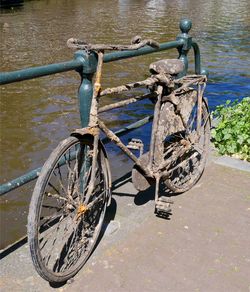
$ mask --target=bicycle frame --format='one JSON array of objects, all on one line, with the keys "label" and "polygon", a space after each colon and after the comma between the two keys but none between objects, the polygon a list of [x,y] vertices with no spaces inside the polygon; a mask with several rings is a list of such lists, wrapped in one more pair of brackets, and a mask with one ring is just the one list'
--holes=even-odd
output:
[{"label": "bicycle frame", "polygon": [[[115,89],[120,92],[131,89],[117,87],[112,90],[108,90],[100,91],[101,87],[101,78],[103,62],[103,52],[98,52],[98,62],[93,94],[90,112],[90,118],[88,126],[91,129],[95,128],[94,149],[95,154],[95,144],[97,148],[97,140],[99,140],[100,132],[96,129],[101,129],[109,139],[115,143],[130,159],[134,161],[137,166],[143,171],[146,176],[150,177],[154,177],[153,164],[153,156],[155,144],[155,133],[157,129],[158,119],[163,89],[164,88],[160,85],[157,86],[157,90],[153,93],[144,95],[137,97],[132,98],[107,106],[103,107],[98,110],[99,100],[100,96],[101,96],[113,93]],[[112,132],[104,123],[98,116],[98,113],[120,107],[143,99],[157,97],[157,101],[154,110],[154,115],[153,126],[151,135],[150,150],[150,158],[149,167],[145,168],[140,162],[140,161],[119,138],[119,137]],[[138,85],[141,82],[137,82]],[[132,89],[134,87],[131,85]],[[93,157],[95,159],[97,158]]]},{"label": "bicycle frame", "polygon": [[[95,175],[95,170],[97,159],[98,144],[100,139],[100,128],[104,133],[104,134],[120,148],[135,164],[140,170],[145,177],[155,179],[157,187],[158,188],[160,179],[161,175],[165,175],[168,173],[161,171],[166,167],[167,163],[160,164],[155,162],[155,150],[156,134],[158,130],[159,115],[162,103],[163,85],[156,82],[157,78],[150,77],[145,80],[112,88],[108,88],[101,91],[101,81],[103,61],[104,51],[97,51],[98,57],[98,62],[94,85],[94,89],[92,99],[90,111],[89,123],[87,128],[76,130],[77,133],[84,134],[89,134],[93,136],[93,157],[91,177],[88,190],[85,201],[88,202],[89,199],[93,190]],[[157,100],[154,108],[153,123],[152,127],[148,163],[146,167],[140,161],[119,138],[119,137],[112,132],[98,116],[99,113],[124,106],[147,98],[157,98]],[[154,85],[157,84],[157,89],[151,93],[131,98],[99,108],[99,101],[100,97],[113,93],[120,93],[124,91],[128,91],[136,87],[143,86]],[[194,79],[188,80],[186,84],[175,90],[177,92],[182,90],[193,84],[198,84],[198,107],[197,128],[197,132],[200,132],[201,110],[202,98],[205,87],[204,76],[195,76]],[[172,82],[170,76],[159,74],[155,76],[165,79],[166,86]],[[158,189],[156,191],[158,194]]]}]

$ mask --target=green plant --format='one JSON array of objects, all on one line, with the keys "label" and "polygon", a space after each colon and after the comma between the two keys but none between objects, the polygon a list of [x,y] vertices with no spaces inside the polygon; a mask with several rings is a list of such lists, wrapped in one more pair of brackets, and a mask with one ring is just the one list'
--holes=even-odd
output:
[{"label": "green plant", "polygon": [[237,101],[232,102],[228,100],[225,105],[221,105],[217,106],[215,111],[212,113],[213,117],[217,118],[219,122],[215,128],[211,132],[214,144],[220,154],[224,155],[224,154],[237,157],[246,160],[250,162],[250,97],[246,97],[241,101],[235,100]]}]

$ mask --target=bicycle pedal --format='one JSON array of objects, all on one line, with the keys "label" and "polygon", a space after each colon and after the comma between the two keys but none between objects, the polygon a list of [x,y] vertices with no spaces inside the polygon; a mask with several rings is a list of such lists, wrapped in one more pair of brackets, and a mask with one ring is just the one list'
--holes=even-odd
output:
[{"label": "bicycle pedal", "polygon": [[155,214],[161,217],[168,217],[171,212],[170,204],[173,204],[173,201],[165,197],[161,197],[156,201],[155,206]]},{"label": "bicycle pedal", "polygon": [[144,146],[142,141],[139,139],[132,138],[129,142],[127,146],[128,148],[133,149],[139,149],[137,150],[141,149],[139,148]]},{"label": "bicycle pedal", "polygon": [[132,138],[129,142],[127,146],[127,148],[135,150],[139,150],[140,152],[140,157],[143,153],[143,150],[144,146],[143,142],[139,139]]}]

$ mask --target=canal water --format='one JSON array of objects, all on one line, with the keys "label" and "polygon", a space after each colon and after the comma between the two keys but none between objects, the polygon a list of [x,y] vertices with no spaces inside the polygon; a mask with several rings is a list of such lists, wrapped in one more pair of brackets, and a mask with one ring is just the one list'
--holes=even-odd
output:
[{"label": "canal water", "polygon": [[[23,6],[13,9],[2,9],[0,15],[1,55],[1,71],[7,71],[69,60],[73,58],[73,52],[66,47],[66,40],[71,37],[79,38],[94,43],[116,43],[127,44],[132,36],[139,34],[146,38],[152,38],[160,42],[174,40],[179,32],[179,19],[186,17],[192,19],[193,27],[190,33],[199,43],[202,55],[202,66],[210,71],[209,83],[206,92],[211,109],[229,99],[240,99],[250,94],[250,4],[249,0],[128,0],[40,0],[24,1]],[[74,129],[80,126],[77,99],[77,90],[79,83],[79,77],[76,71],[7,85],[1,87],[1,184],[39,166],[44,162],[53,148]],[[32,183],[1,197],[0,208],[1,238],[0,249],[24,235],[26,231],[27,208],[34,184]],[[131,81],[143,79],[147,76],[148,66],[151,62],[161,58],[170,58],[178,56],[176,50],[164,52],[107,64],[105,66],[103,82],[104,86],[112,86]],[[151,106],[145,102],[141,102],[136,105],[117,110],[103,116],[108,125],[115,129],[135,121],[151,112]],[[112,166],[115,170],[114,179],[123,173],[132,164],[114,147],[108,146],[109,154],[112,158]],[[131,137],[141,138],[148,145],[150,125],[124,137],[125,142]],[[122,97],[113,96],[103,99],[103,105],[118,100]],[[194,58],[190,55],[191,63]]]}]

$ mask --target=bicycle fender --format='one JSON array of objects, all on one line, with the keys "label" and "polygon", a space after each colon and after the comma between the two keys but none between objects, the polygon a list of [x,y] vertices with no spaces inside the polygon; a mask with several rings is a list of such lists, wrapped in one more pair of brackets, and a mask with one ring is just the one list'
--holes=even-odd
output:
[{"label": "bicycle fender", "polygon": [[[101,140],[99,138],[99,148],[100,146],[102,153],[103,151],[104,158],[104,162],[106,167],[108,180],[108,203],[108,207],[111,203],[112,195],[111,186],[112,188],[112,182],[111,171],[108,157],[107,152]],[[93,128],[87,127],[85,128],[77,129],[72,132],[70,136],[77,137],[75,138],[81,139],[84,137],[88,139],[94,140],[94,136],[98,134],[100,132]]]},{"label": "bicycle fender", "polygon": [[110,206],[112,197],[112,190],[111,192],[112,186],[112,181],[111,172],[108,156],[105,148],[101,140],[99,140],[99,144],[101,148],[104,155],[106,168],[107,169],[108,185],[108,204],[106,205]]},{"label": "bicycle fender", "polygon": [[79,138],[84,136],[85,135],[89,135],[94,137],[95,136],[99,133],[98,129],[94,127],[87,127],[83,128],[74,130],[71,134],[71,136],[77,137]]},{"label": "bicycle fender", "polygon": [[202,98],[203,100],[209,115],[208,122],[209,120],[210,129],[211,127],[211,116],[208,104],[208,99],[207,98],[203,96]]}]

